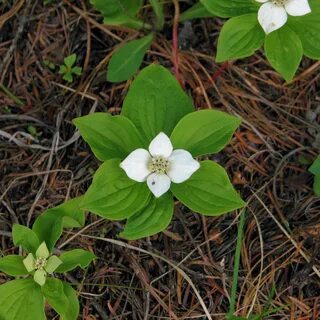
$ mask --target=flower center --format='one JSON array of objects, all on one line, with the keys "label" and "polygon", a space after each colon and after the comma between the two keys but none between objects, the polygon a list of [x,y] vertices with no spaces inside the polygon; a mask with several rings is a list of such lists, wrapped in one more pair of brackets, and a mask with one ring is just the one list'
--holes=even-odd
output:
[{"label": "flower center", "polygon": [[35,262],[34,268],[37,270],[41,270],[44,269],[44,268],[47,264],[47,259],[45,258],[40,257],[36,259]]},{"label": "flower center", "polygon": [[149,170],[153,173],[162,174],[166,174],[169,168],[169,160],[161,156],[157,156],[157,157],[152,158],[149,164]]},{"label": "flower center", "polygon": [[272,3],[278,6],[283,6],[289,1],[287,0],[272,0]]}]

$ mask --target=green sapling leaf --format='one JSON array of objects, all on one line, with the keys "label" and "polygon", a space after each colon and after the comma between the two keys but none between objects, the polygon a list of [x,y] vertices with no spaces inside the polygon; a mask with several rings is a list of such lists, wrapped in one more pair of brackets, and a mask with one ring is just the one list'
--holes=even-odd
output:
[{"label": "green sapling leaf", "polygon": [[106,113],[94,113],[89,115],[72,120],[73,122],[79,130],[84,139],[90,146],[94,154],[99,160],[104,161],[115,158],[123,158],[133,150],[145,146],[140,134],[132,122],[127,118],[123,116],[112,116]]},{"label": "green sapling leaf", "polygon": [[239,126],[241,122],[240,119],[222,112],[215,110],[203,110],[190,113],[180,120],[180,121],[174,129],[171,136],[172,143],[175,149],[187,149],[194,157],[206,154],[216,153],[222,150],[230,141],[235,131]]},{"label": "green sapling leaf", "polygon": [[125,81],[131,78],[136,72],[139,68],[143,60],[144,55],[149,48],[152,42],[154,37],[154,33],[152,33],[140,39],[131,41],[127,43],[120,48],[113,54],[109,64],[107,74],[107,80],[111,82],[118,82]]},{"label": "green sapling leaf", "polygon": [[300,39],[296,33],[291,30],[287,25],[271,33],[266,36],[264,45],[265,51],[266,56],[269,62],[275,70],[279,72],[286,81],[291,81],[293,78],[299,66],[302,59],[303,53],[303,48]]},{"label": "green sapling leaf", "polygon": [[35,232],[27,227],[18,224],[14,224],[12,230],[13,241],[15,245],[21,245],[23,249],[30,253],[35,253],[40,244],[40,241],[38,237]]},{"label": "green sapling leaf", "polygon": [[162,66],[156,65],[152,65],[143,69],[133,82],[125,99],[122,109],[121,114],[129,118],[135,125],[141,134],[146,143],[149,143],[159,132],[163,132],[170,136],[171,132],[182,117],[194,110],[192,101],[181,88],[178,82],[170,72]]},{"label": "green sapling leaf", "polygon": [[17,280],[10,281],[0,286],[0,314],[3,320],[46,320],[44,309],[44,301],[40,286],[33,281],[33,279],[19,279]]},{"label": "green sapling leaf", "polygon": [[120,167],[120,160],[114,159],[105,162],[101,165],[94,175],[92,184],[87,191],[81,204],[81,208],[84,210],[88,210],[103,217],[114,220],[121,220],[127,218],[142,209],[149,202],[150,193],[146,184],[138,183],[128,178],[124,171]]},{"label": "green sapling leaf", "polygon": [[143,209],[132,216],[128,218],[124,231],[119,235],[122,237],[129,240],[133,240],[153,235],[166,229],[170,223],[173,215],[174,207],[174,203],[173,198],[171,193],[165,193],[162,197],[158,198],[152,198],[147,206]]},{"label": "green sapling leaf", "polygon": [[219,36],[218,43],[216,61],[221,62],[229,60],[236,59],[244,58],[250,56],[257,50],[262,46],[265,36],[264,32],[259,24],[257,20],[257,16],[254,12],[254,14],[248,14],[237,17],[232,18],[227,21],[224,25]]},{"label": "green sapling leaf", "polygon": [[182,203],[194,211],[209,216],[216,216],[244,207],[245,204],[233,187],[224,168],[212,161],[203,161],[199,170],[195,172],[191,178],[183,183],[179,184],[172,184],[171,189],[175,197],[179,199]]},{"label": "green sapling leaf", "polygon": [[75,250],[68,251],[60,255],[59,258],[62,262],[62,264],[54,271],[58,273],[63,273],[75,269],[76,267],[80,267],[84,270],[96,257],[94,254],[88,251],[81,249],[73,249]]},{"label": "green sapling leaf", "polygon": [[28,272],[25,267],[23,263],[23,257],[16,255],[8,255],[0,258],[0,271],[5,273],[11,276],[17,276],[26,275]]},{"label": "green sapling leaf", "polygon": [[226,18],[230,17],[234,17],[257,12],[260,5],[254,0],[199,0],[206,8],[209,11],[216,16]]},{"label": "green sapling leaf", "polygon": [[199,18],[203,18],[214,17],[215,15],[206,8],[201,2],[197,2],[197,3],[192,6],[192,7],[185,11],[180,15],[180,22],[184,22],[188,20],[198,19]]}]

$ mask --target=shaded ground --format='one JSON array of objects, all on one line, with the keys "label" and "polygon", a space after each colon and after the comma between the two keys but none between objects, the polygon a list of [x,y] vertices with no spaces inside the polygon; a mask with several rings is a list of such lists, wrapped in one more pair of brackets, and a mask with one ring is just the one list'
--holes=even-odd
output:
[{"label": "shaded ground", "polygon": [[[216,40],[222,21],[207,19],[180,26],[180,72],[187,91],[198,109],[214,107],[242,117],[244,122],[230,145],[213,159],[225,166],[234,183],[248,203],[248,209],[243,240],[237,303],[238,315],[261,314],[263,309],[276,309],[275,313],[262,319],[320,319],[319,258],[320,232],[319,201],[312,193],[312,178],[301,158],[312,160],[319,151],[319,127],[320,97],[319,90],[320,64],[304,59],[298,77],[287,86],[265,61],[262,52],[258,52],[254,57],[224,66],[225,70],[215,63],[213,57]],[[106,67],[113,51],[121,42],[138,36],[138,32],[102,26],[100,16],[84,1],[56,1],[55,5],[44,7],[41,0],[31,1],[17,0],[0,3],[0,81],[15,97],[0,89],[0,254],[18,253],[18,248],[13,246],[10,235],[12,222],[27,224],[46,209],[61,203],[67,198],[83,194],[90,183],[92,174],[99,164],[78,134],[70,120],[96,110],[118,114],[130,82],[113,85],[106,82]],[[154,237],[129,243],[136,248],[124,248],[107,240],[115,238],[123,224],[103,220],[93,215],[87,215],[87,227],[65,244],[74,234],[66,232],[60,242],[61,247],[81,247],[94,251],[99,258],[86,272],[76,271],[67,279],[77,285],[82,304],[81,319],[207,319],[200,302],[181,269],[189,276],[203,300],[213,319],[221,319],[228,310],[239,212],[216,218],[204,217],[189,211],[177,203],[175,217],[167,231]],[[171,21],[174,14],[174,6],[166,4],[167,26],[146,56],[144,66],[154,61],[172,69]],[[83,66],[85,72],[71,84],[66,84],[58,73],[58,68],[51,70],[43,63],[48,59],[58,66],[71,53],[78,54],[78,65]],[[178,265],[181,270],[175,270],[167,263],[166,258]],[[9,279],[0,272],[0,284]],[[181,9],[188,7],[187,3],[181,3]],[[56,319],[52,311],[49,318]],[[107,242],[96,238],[106,238]]]}]

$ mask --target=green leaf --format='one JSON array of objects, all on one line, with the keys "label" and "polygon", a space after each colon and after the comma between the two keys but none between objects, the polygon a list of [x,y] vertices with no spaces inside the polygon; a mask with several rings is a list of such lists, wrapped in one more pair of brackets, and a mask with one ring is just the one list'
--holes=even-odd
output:
[{"label": "green leaf", "polygon": [[303,50],[301,42],[297,34],[291,30],[288,26],[285,26],[271,33],[266,36],[264,45],[266,57],[271,65],[276,71],[280,73],[285,80],[288,81],[292,80],[300,64],[303,54]]},{"label": "green leaf", "polygon": [[73,67],[71,71],[73,72],[71,73],[78,75],[79,77],[82,73],[82,68],[77,66],[75,67]]},{"label": "green leaf", "polygon": [[10,255],[0,258],[0,271],[1,271],[11,276],[17,276],[29,274],[25,267],[23,263],[23,261],[24,257],[16,255]]},{"label": "green leaf", "polygon": [[90,0],[91,4],[94,5],[97,10],[100,11],[104,18],[104,23],[111,25],[122,25],[126,26],[130,28],[139,29],[143,27],[144,23],[140,20],[136,18],[136,16],[140,9],[142,5],[142,0]]},{"label": "green leaf", "polygon": [[30,253],[36,254],[35,253],[36,251],[40,245],[40,242],[35,232],[27,227],[24,226],[19,224],[14,224],[12,230],[12,232],[13,242],[16,246],[21,245],[23,249]]},{"label": "green leaf", "polygon": [[320,154],[314,161],[312,165],[310,166],[308,170],[315,175],[320,175]]},{"label": "green leaf", "polygon": [[175,149],[187,149],[194,157],[206,154],[216,153],[222,150],[230,141],[234,132],[241,123],[240,119],[223,112],[215,110],[204,110],[191,113],[182,118],[173,131],[171,136],[171,140]]},{"label": "green leaf", "polygon": [[315,175],[314,180],[313,187],[314,193],[317,194],[315,195],[319,197],[320,195],[320,175]]},{"label": "green leaf", "polygon": [[205,6],[207,10],[211,12],[215,15],[219,17],[223,17],[223,18],[239,16],[244,15],[250,13],[255,13],[258,11],[259,7],[258,3],[254,0],[199,0]]},{"label": "green leaf", "polygon": [[44,301],[40,286],[35,283],[33,279],[21,279],[17,280],[10,281],[0,286],[0,319],[3,320],[45,320],[46,318],[44,312]]},{"label": "green leaf", "polygon": [[164,12],[163,5],[162,1],[158,0],[149,0],[150,3],[152,7],[157,19],[157,30],[160,31],[163,29],[164,23],[165,21],[164,16]]},{"label": "green leaf", "polygon": [[61,320],[74,320],[78,319],[79,312],[80,306],[79,308],[79,303],[76,291],[67,283],[65,282],[63,282],[64,292],[68,300],[68,308],[66,313],[64,314],[66,315],[62,315]]},{"label": "green leaf", "polygon": [[212,161],[203,161],[199,170],[194,173],[186,182],[179,184],[171,184],[171,190],[176,197],[185,205],[194,211],[206,215],[215,216],[238,209],[244,206],[245,204],[233,187],[224,168]]},{"label": "green leaf", "polygon": [[65,65],[61,65],[59,69],[59,74],[63,74],[67,73],[68,70],[66,66]]},{"label": "green leaf", "polygon": [[81,134],[84,139],[90,146],[94,154],[99,160],[104,161],[115,158],[123,159],[130,153],[137,148],[146,147],[142,140],[141,136],[135,126],[128,118],[121,116],[112,116],[106,113],[95,113],[72,120],[76,126],[80,131]]},{"label": "green leaf", "polygon": [[143,60],[144,55],[149,48],[154,38],[154,34],[150,32],[150,34],[140,39],[131,41],[127,43],[120,48],[113,54],[108,67],[107,76],[107,80],[111,82],[120,82],[125,81],[131,78],[136,72],[139,68]]},{"label": "green leaf", "polygon": [[133,82],[125,99],[122,111],[122,115],[126,116],[132,121],[143,136],[146,142],[150,142],[161,130],[169,136],[180,119],[185,115],[193,111],[193,106],[192,101],[184,92],[181,88],[178,82],[168,70],[161,66],[153,64],[142,70]]},{"label": "green leaf", "polygon": [[139,183],[129,179],[124,171],[120,167],[120,160],[113,159],[105,162],[101,165],[94,175],[92,183],[85,195],[82,203],[81,204],[82,209],[90,211],[96,214],[111,220],[121,220],[127,218],[143,208],[147,203],[151,194],[146,183]]},{"label": "green leaf", "polygon": [[42,288],[43,293],[48,302],[53,308],[60,316],[62,320],[77,320],[79,313],[79,304],[78,299],[76,293],[69,284],[65,283],[58,279],[48,278],[45,284]]},{"label": "green leaf", "polygon": [[174,205],[173,198],[171,193],[167,193],[162,196],[158,198],[153,197],[147,206],[140,211],[136,213],[132,216],[128,218],[124,231],[120,235],[120,236],[129,240],[133,240],[153,235],[157,233],[162,231],[167,228],[171,220],[173,215]]},{"label": "green leaf", "polygon": [[180,22],[185,22],[183,21],[191,20],[195,19],[202,18],[214,17],[215,15],[209,11],[207,9],[201,2],[198,2],[190,8],[182,13],[180,16]]},{"label": "green leaf", "polygon": [[289,27],[298,35],[301,41],[304,53],[308,58],[319,60],[320,58],[320,5],[320,0],[308,0],[312,10],[311,13],[300,17],[289,16],[288,23]]},{"label": "green leaf", "polygon": [[63,273],[75,269],[76,267],[80,267],[84,270],[96,257],[94,254],[88,251],[81,249],[76,249],[66,252],[59,256],[59,258],[63,263],[54,271],[58,273]]},{"label": "green leaf", "polygon": [[69,55],[70,56],[64,58],[64,62],[66,66],[71,68],[75,63],[77,58],[77,55],[76,54],[73,54]]},{"label": "green leaf", "polygon": [[73,82],[73,76],[71,72],[68,72],[64,74],[63,77],[64,80],[70,83]]},{"label": "green leaf", "polygon": [[222,62],[227,60],[244,58],[250,56],[258,49],[262,46],[265,35],[264,31],[259,24],[257,18],[257,14],[248,14],[232,18],[227,21],[224,25],[222,29],[218,41],[216,62]]},{"label": "green leaf", "polygon": [[79,207],[80,202],[82,201],[82,197],[78,197],[70,200],[54,208],[47,210],[37,218],[33,226],[32,230],[36,233],[38,237],[40,242],[45,242],[50,252],[52,251],[57,241],[60,237],[63,231],[63,227],[68,228],[81,227],[84,225],[85,217],[84,212]]}]

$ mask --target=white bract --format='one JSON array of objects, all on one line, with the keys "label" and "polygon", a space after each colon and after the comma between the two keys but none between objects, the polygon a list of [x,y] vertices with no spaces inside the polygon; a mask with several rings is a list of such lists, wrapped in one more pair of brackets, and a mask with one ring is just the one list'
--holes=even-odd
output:
[{"label": "white bract", "polygon": [[41,287],[44,285],[46,281],[47,273],[51,274],[63,263],[58,257],[53,255],[49,259],[49,251],[44,241],[39,247],[36,252],[36,256],[35,258],[31,252],[23,261],[23,262],[28,272],[34,272],[34,281],[38,283]]},{"label": "white bract", "polygon": [[258,2],[263,4],[260,8],[258,12],[258,19],[260,24],[266,33],[266,35],[282,27],[287,21],[288,15],[295,16],[302,16],[307,14],[311,12],[311,9],[309,5],[308,0],[255,0]]},{"label": "white bract", "polygon": [[159,197],[168,191],[172,182],[177,183],[181,183],[190,178],[193,173],[199,169],[200,165],[198,161],[196,161],[188,151],[181,149],[177,149],[173,151],[173,146],[168,136],[162,132],[161,132],[152,140],[149,146],[149,151],[141,148],[137,149],[130,153],[126,159],[119,166],[125,171],[129,178],[138,182],[142,182],[146,181],[149,188],[155,197]]}]

